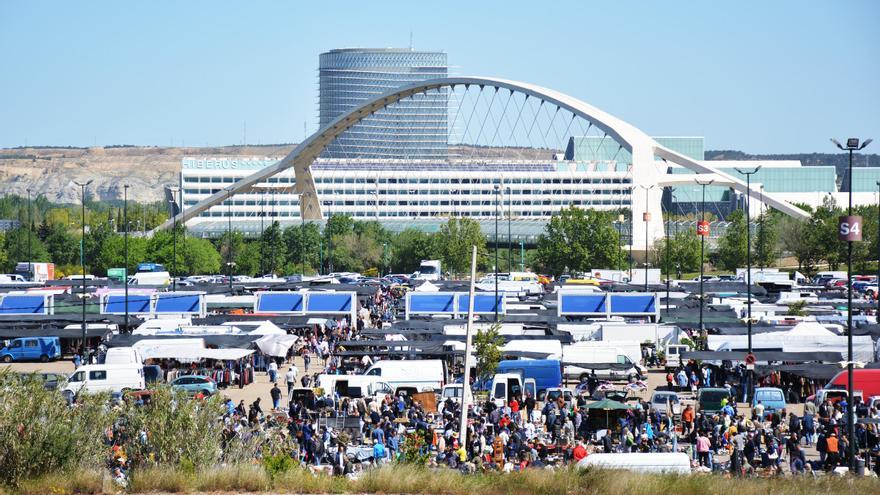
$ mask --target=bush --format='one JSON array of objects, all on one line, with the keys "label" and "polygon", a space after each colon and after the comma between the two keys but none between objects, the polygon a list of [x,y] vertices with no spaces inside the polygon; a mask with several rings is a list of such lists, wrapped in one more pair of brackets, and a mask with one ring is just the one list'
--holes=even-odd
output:
[{"label": "bush", "polygon": [[271,455],[264,457],[263,462],[264,469],[271,479],[274,479],[278,474],[287,472],[296,466],[296,462],[289,455],[282,453],[283,454]]},{"label": "bush", "polygon": [[20,381],[12,373],[0,373],[0,444],[0,484],[17,488],[24,480],[35,479],[51,474],[71,472],[78,468],[92,469],[101,466],[105,449],[103,444],[104,428],[113,422],[114,413],[105,407],[108,399],[107,395],[95,395],[83,397],[75,407],[70,408],[58,392],[46,390],[37,380]]}]

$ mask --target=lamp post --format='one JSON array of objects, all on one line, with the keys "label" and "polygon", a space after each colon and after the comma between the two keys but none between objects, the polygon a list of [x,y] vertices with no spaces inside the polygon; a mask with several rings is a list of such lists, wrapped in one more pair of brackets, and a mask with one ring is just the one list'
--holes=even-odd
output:
[{"label": "lamp post", "polygon": [[495,211],[495,234],[494,238],[495,256],[494,276],[495,290],[494,313],[495,322],[498,322],[498,279],[499,275],[498,268],[499,259],[498,246],[498,232],[499,210],[499,199],[500,185],[498,184],[494,184],[496,213]]},{"label": "lamp post", "polygon": [[85,231],[85,225],[86,221],[85,212],[85,188],[94,181],[91,179],[84,183],[74,181],[74,183],[81,188],[81,203],[82,221],[80,257],[81,265],[81,273],[80,282],[81,286],[82,316],[81,328],[82,330],[82,345],[81,354],[85,362],[86,355],[86,310],[85,277],[84,251]]},{"label": "lamp post", "polygon": [[512,210],[511,191],[511,187],[507,185],[506,190],[507,194],[508,212],[508,237],[507,241],[508,245],[508,272],[512,272],[512,237],[511,233],[512,231],[511,226]]},{"label": "lamp post", "polygon": [[[174,201],[175,203],[174,195],[177,191],[177,186],[172,186],[168,188],[172,194],[172,198],[169,202],[171,206],[171,212],[173,216],[172,257],[171,270],[172,288],[172,292],[176,292],[176,274],[177,270],[176,263],[176,245],[178,221],[178,215],[174,210]],[[180,209],[180,205],[178,205],[178,209]]]},{"label": "lamp post", "polygon": [[123,224],[124,222],[124,256],[125,260],[124,275],[124,293],[125,315],[125,329],[128,330],[129,322],[129,303],[128,278],[129,256],[128,235],[129,227],[127,217],[127,192],[130,186],[127,184],[123,185],[124,191]]},{"label": "lamp post", "polygon": [[744,169],[736,168],[735,170],[742,175],[745,175],[747,179],[746,202],[745,210],[746,218],[747,252],[747,315],[748,353],[752,355],[752,323],[751,308],[752,304],[751,297],[751,264],[752,259],[751,240],[750,211],[750,199],[751,193],[750,184],[751,176],[758,172],[762,167],[758,166],[750,171]]},{"label": "lamp post", "polygon": [[[668,315],[670,308],[670,280],[671,276],[670,271],[670,236],[669,238],[670,230],[670,224],[671,214],[667,211],[664,234],[665,238],[665,243],[666,259],[664,265],[666,273],[666,310]],[[673,202],[675,196],[671,196]]]},{"label": "lamp post", "polygon": [[705,329],[704,324],[704,254],[705,238],[709,235],[708,224],[705,219],[705,187],[714,183],[714,179],[701,183],[699,179],[695,179],[695,183],[701,186],[702,190],[701,213],[701,219],[697,225],[697,233],[700,237],[701,241],[700,246],[700,277],[699,281],[700,295],[699,318],[699,324],[701,335]]},{"label": "lamp post", "polygon": [[233,262],[232,251],[231,220],[232,216],[231,209],[231,190],[227,190],[227,264],[228,288],[231,295],[233,289],[232,280],[232,274]]},{"label": "lamp post", "polygon": [[33,273],[32,266],[32,219],[31,214],[32,210],[31,205],[31,188],[26,188],[28,200],[27,201],[27,237],[28,259],[28,268],[29,276],[33,278],[32,271]]},{"label": "lamp post", "polygon": [[265,191],[261,191],[260,229],[261,234],[260,237],[260,272],[261,276],[265,273],[265,269],[264,260],[265,256],[264,251],[264,227],[265,205]]},{"label": "lamp post", "polygon": [[[764,203],[763,196],[764,186],[762,183],[760,186],[760,197],[759,201],[760,205],[759,224],[758,226],[759,230],[758,236],[764,244],[766,250],[766,239],[764,236],[764,224],[765,220],[764,213]],[[759,258],[759,267],[762,272],[764,268],[764,261],[763,256],[766,254],[762,252]]]},{"label": "lamp post", "polygon": [[[622,213],[618,213],[617,222],[616,227],[617,225],[618,239],[618,254],[617,258],[619,261],[619,255],[622,251],[622,227],[625,217]],[[623,268],[619,266],[615,268]],[[631,279],[631,274],[630,277]]]},{"label": "lamp post", "polygon": [[877,288],[875,291],[875,297],[877,301],[877,309],[875,313],[877,322],[880,322],[880,180],[875,183],[878,187],[878,224],[877,241],[876,239],[877,247],[878,260],[877,271]]},{"label": "lamp post", "polygon": [[649,196],[649,191],[655,187],[653,184],[649,186],[641,185],[639,186],[645,190],[646,196],[645,212],[643,214],[643,220],[645,224],[645,231],[646,235],[645,244],[645,268],[644,272],[645,276],[644,285],[644,289],[647,294],[648,290],[648,278],[649,256],[649,226],[651,218],[651,214],[648,210]]},{"label": "lamp post", "polygon": [[[853,152],[862,150],[871,143],[871,138],[859,144],[859,138],[848,138],[845,147],[835,139],[830,139],[838,148],[849,152],[848,172],[847,176],[848,186],[848,203],[847,216],[840,218],[838,230],[838,238],[847,242],[848,251],[847,258],[847,363],[847,388],[848,392],[847,405],[847,432],[849,456],[849,468],[851,473],[855,471],[856,464],[855,459],[856,450],[855,441],[854,415],[853,366],[852,313],[852,254],[854,241],[861,241],[861,217],[852,217],[852,172]],[[852,228],[855,224],[859,228]]]},{"label": "lamp post", "polygon": [[301,219],[300,229],[299,252],[301,260],[301,281],[303,280],[305,272],[305,237],[304,216],[302,213],[302,207],[300,210],[300,221]]}]

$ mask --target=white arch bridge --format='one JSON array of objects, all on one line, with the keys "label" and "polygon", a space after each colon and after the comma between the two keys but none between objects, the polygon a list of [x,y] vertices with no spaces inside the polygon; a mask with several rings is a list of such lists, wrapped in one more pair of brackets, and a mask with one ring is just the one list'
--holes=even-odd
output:
[{"label": "white arch bridge", "polygon": [[[639,212],[651,213],[646,228],[633,228],[632,247],[638,250],[664,235],[661,203],[663,187],[714,180],[714,186],[726,186],[757,198],[758,192],[748,190],[744,181],[715,169],[704,162],[699,162],[661,145],[638,128],[574,97],[549,89],[527,83],[488,77],[452,77],[425,81],[400,88],[377,97],[345,113],[307,138],[278,163],[260,170],[201,200],[160,225],[157,229],[168,229],[178,222],[186,222],[237,194],[250,192],[274,175],[292,168],[295,175],[294,192],[300,196],[300,214],[304,220],[319,220],[323,218],[321,203],[310,168],[317,157],[342,134],[365,118],[402,100],[433,91],[453,90],[457,87],[503,90],[524,95],[525,99],[534,98],[550,108],[562,109],[588,122],[618,144],[631,154],[631,210],[637,223]],[[764,192],[761,199],[764,203],[793,217],[807,218],[807,213],[787,202]],[[675,164],[690,170],[697,174],[668,174],[669,164]]]}]

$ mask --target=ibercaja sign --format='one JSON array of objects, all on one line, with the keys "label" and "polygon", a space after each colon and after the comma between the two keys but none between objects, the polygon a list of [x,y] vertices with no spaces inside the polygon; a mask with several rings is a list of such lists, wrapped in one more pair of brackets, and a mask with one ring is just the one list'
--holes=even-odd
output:
[{"label": "ibercaja sign", "polygon": [[840,216],[839,219],[838,239],[844,241],[857,242],[862,241],[862,216]]}]

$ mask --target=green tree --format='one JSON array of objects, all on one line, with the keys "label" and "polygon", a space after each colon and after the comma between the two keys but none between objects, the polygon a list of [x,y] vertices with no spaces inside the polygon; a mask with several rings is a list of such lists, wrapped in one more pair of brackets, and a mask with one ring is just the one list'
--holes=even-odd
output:
[{"label": "green tree", "polygon": [[[284,271],[285,259],[287,258],[286,247],[278,221],[273,221],[271,225],[264,229],[261,237],[262,245],[262,254],[263,264],[257,263],[258,270],[261,265],[266,273],[278,273]],[[260,239],[256,242],[259,246]]]},{"label": "green tree", "polygon": [[6,236],[4,232],[0,232],[0,270],[6,267],[8,263],[8,253],[6,247]]},{"label": "green tree", "polygon": [[543,270],[557,276],[567,271],[582,272],[595,268],[620,268],[624,265],[625,253],[619,249],[618,234],[613,224],[613,217],[611,213],[595,210],[583,210],[573,206],[562,210],[551,218],[538,240],[536,260]]},{"label": "green tree", "polygon": [[469,217],[461,218],[453,217],[441,226],[435,238],[435,251],[440,258],[444,270],[457,274],[470,273],[472,246],[477,245],[478,263],[484,267],[487,261],[486,237],[481,231],[479,223]]},{"label": "green tree", "polygon": [[833,197],[827,196],[824,200],[822,205],[817,208],[810,220],[810,234],[814,236],[819,258],[828,262],[830,270],[837,270],[841,263],[846,262],[847,252],[847,243],[838,240],[837,236],[838,228],[838,217],[844,213],[837,205]]},{"label": "green tree", "polygon": [[473,337],[474,352],[476,360],[476,373],[478,378],[486,378],[494,374],[501,359],[501,348],[504,344],[504,340],[500,333],[500,324],[497,323],[485,329],[479,329]]},{"label": "green tree", "polygon": [[47,225],[45,236],[43,240],[53,262],[59,265],[69,265],[79,263],[79,239],[72,234],[64,224],[51,223]]},{"label": "green tree", "polygon": [[187,236],[184,243],[183,264],[183,273],[190,274],[216,274],[221,272],[222,261],[220,254],[210,241],[191,236]]},{"label": "green tree", "polygon": [[740,210],[737,210],[728,215],[727,219],[730,223],[724,235],[719,239],[718,244],[717,258],[719,266],[723,269],[733,271],[741,267],[745,267],[747,263],[747,238],[748,232],[744,213]]},{"label": "green tree", "polygon": [[765,267],[769,267],[774,264],[779,254],[778,247],[779,234],[778,227],[778,215],[768,211],[761,214],[757,220],[757,230],[754,243],[754,264]]},{"label": "green tree", "polygon": [[[237,231],[233,231],[230,233],[225,233],[219,238],[215,240],[215,244],[219,252],[221,259],[221,274],[228,274],[228,265],[230,258],[234,264],[232,274],[252,273],[256,273],[259,263],[259,245],[255,251],[248,250],[248,253],[243,253],[246,245],[242,232]],[[242,271],[242,261],[247,268],[256,267],[251,271]],[[252,253],[256,253],[251,256],[257,261],[255,265],[247,258]]]},{"label": "green tree", "polygon": [[108,238],[104,243],[97,259],[93,261],[94,271],[102,275],[106,274],[107,269],[112,268],[125,267],[129,274],[135,273],[137,264],[153,258],[147,254],[150,241],[145,238],[129,236],[129,250],[128,265],[126,266],[125,259],[125,241],[124,236],[115,235]]},{"label": "green tree", "polygon": [[779,236],[782,249],[795,257],[798,263],[798,270],[810,276],[816,272],[816,265],[819,260],[821,249],[818,245],[818,236],[812,231],[813,220],[801,220],[786,216],[780,219],[778,225]]},{"label": "green tree", "polygon": [[322,239],[320,230],[317,224],[313,223],[307,223],[300,226],[291,226],[284,229],[283,236],[287,257],[287,262],[293,273],[300,273],[303,262],[305,259],[306,271],[313,271],[318,267],[320,260],[320,252]]},{"label": "green tree", "polygon": [[433,259],[438,256],[435,249],[434,237],[424,232],[410,228],[399,233],[392,241],[391,248],[391,271],[398,273],[413,273],[419,266],[422,259]]},{"label": "green tree", "polygon": [[28,257],[28,229],[20,227],[7,232],[4,241],[4,248],[6,255],[6,262],[5,271],[12,271],[16,263],[29,261],[32,262],[52,262],[51,258],[44,244],[34,232],[30,232],[30,260]]},{"label": "green tree", "polygon": [[[694,230],[682,231],[677,233],[668,239],[662,239],[655,243],[654,257],[656,264],[665,274],[667,270],[667,241],[669,244],[668,248],[669,258],[669,271],[674,277],[679,272],[693,272],[699,270],[701,261],[700,254],[700,241],[698,236]],[[702,261],[705,262],[705,256]]]},{"label": "green tree", "polygon": [[258,241],[245,241],[238,250],[234,252],[235,265],[233,273],[237,274],[253,276],[259,274],[260,270],[260,245]]}]

